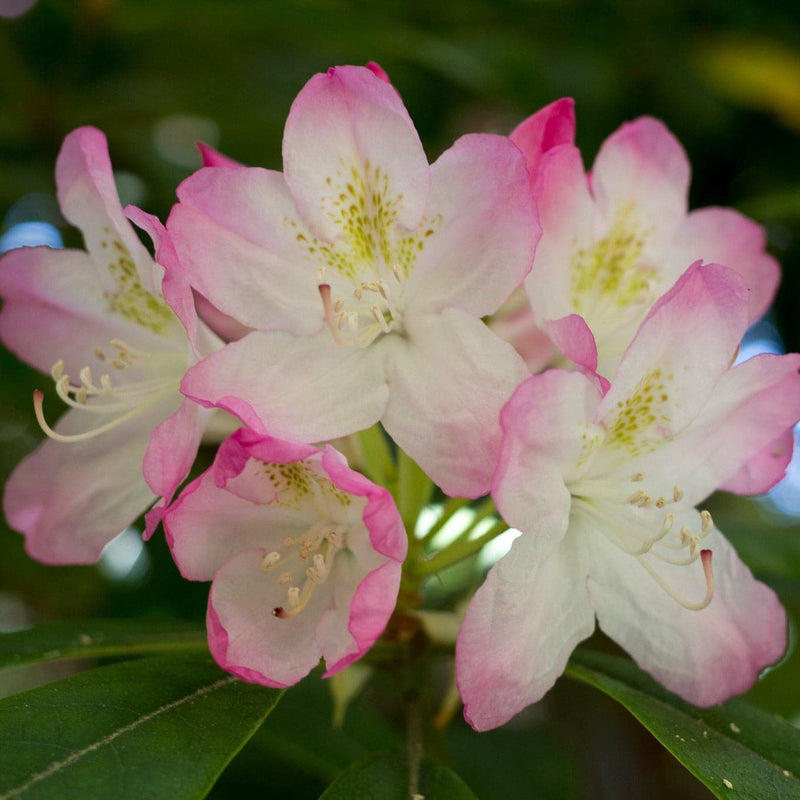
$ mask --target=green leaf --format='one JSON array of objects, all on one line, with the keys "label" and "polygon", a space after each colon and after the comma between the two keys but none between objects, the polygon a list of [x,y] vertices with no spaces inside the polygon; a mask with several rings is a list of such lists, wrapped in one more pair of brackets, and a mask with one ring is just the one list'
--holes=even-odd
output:
[{"label": "green leaf", "polygon": [[688,704],[666,690],[627,659],[579,649],[574,652],[567,670],[567,674],[599,689],[623,705],[693,774],[718,797],[755,800],[800,798],[800,731],[784,721],[763,712],[741,700],[732,700],[716,707],[701,709]]},{"label": "green leaf", "polygon": [[[408,759],[403,751],[392,751],[370,756],[355,763],[339,775],[322,796],[320,800],[400,800],[410,800]],[[427,800],[478,800],[462,780],[446,766],[427,758],[423,758],[420,771],[418,793]]]},{"label": "green leaf", "polygon": [[78,797],[82,800],[123,800],[203,798],[222,771],[252,735],[276,704],[282,692],[244,683],[221,671],[209,657],[180,655],[129,661],[93,670],[0,701],[0,800],[61,800]]},{"label": "green leaf", "polygon": [[57,622],[17,632],[0,634],[0,671],[31,664],[77,658],[124,656],[184,651],[207,652],[205,629],[199,625],[174,621],[158,622],[143,620],[93,620],[82,622]]}]

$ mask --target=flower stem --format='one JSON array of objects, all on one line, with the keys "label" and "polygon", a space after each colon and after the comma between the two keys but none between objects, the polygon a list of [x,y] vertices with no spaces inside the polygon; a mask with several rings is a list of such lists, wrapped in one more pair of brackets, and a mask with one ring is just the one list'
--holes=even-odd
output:
[{"label": "flower stem", "polygon": [[457,512],[469,504],[471,501],[465,498],[448,498],[443,507],[442,513],[425,534],[420,541],[427,544],[453,517]]},{"label": "flower stem", "polygon": [[[508,529],[507,525],[501,518],[492,527],[483,534],[474,539],[469,539],[463,536],[427,560],[419,563],[414,568],[415,574],[421,577],[426,577],[440,571],[476,554],[490,541]],[[471,531],[474,526],[470,526]]]},{"label": "flower stem", "polygon": [[398,472],[395,496],[400,514],[410,537],[413,537],[417,519],[422,509],[428,504],[433,491],[433,483],[417,464],[404,452],[404,451],[398,450]]},{"label": "flower stem", "polygon": [[377,423],[368,429],[360,431],[357,435],[360,444],[368,478],[379,485],[388,487],[397,480],[397,470],[388,441],[379,423]]}]

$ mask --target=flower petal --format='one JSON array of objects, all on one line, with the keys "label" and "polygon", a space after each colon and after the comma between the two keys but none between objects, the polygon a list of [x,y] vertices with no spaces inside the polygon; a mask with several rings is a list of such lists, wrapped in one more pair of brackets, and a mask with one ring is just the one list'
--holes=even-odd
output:
[{"label": "flower petal", "polygon": [[213,614],[215,624],[209,624],[209,643],[212,654],[222,668],[247,680],[278,688],[294,684],[307,675],[319,662],[322,653],[315,636],[316,624],[329,602],[329,592],[317,589],[302,612],[291,618],[280,619],[271,610],[284,604],[286,591],[276,580],[267,580],[261,565],[267,550],[251,549],[235,553],[215,574],[209,598],[209,623]]},{"label": "flower petal", "polygon": [[[702,544],[711,550],[715,589],[712,604],[699,611],[685,609],[664,591],[643,568],[639,568],[632,558],[599,535],[592,538],[593,564],[589,582],[589,592],[601,628],[632,655],[638,664],[668,688],[695,705],[708,706],[745,691],[754,683],[761,669],[779,659],[786,647],[786,617],[774,593],[754,578],[719,531],[712,530]],[[675,594],[690,602],[699,600],[705,592],[705,581],[699,560],[690,566],[676,566],[652,561],[653,567]],[[699,528],[697,511],[691,510],[675,524],[686,524],[689,516],[694,518],[694,528]]]},{"label": "flower petal", "polygon": [[154,493],[162,497],[169,504],[175,491],[188,474],[195,459],[205,427],[211,412],[186,399],[175,412],[157,425],[153,432],[144,457],[143,472],[146,481]]},{"label": "flower petal", "polygon": [[723,264],[737,271],[745,280],[750,288],[749,321],[754,322],[766,311],[772,301],[780,279],[780,269],[776,260],[765,252],[766,238],[762,227],[731,208],[705,208],[691,212],[681,225],[665,256],[664,266],[676,277],[690,263],[701,257],[704,261]]},{"label": "flower petal", "polygon": [[792,458],[795,438],[793,430],[789,429],[750,460],[734,475],[726,480],[718,488],[735,494],[750,495],[762,494],[770,489],[784,477],[788,466]]},{"label": "flower petal", "polygon": [[[229,454],[220,451],[213,467],[190,484],[164,515],[164,529],[174,559],[182,575],[191,580],[211,580],[222,565],[240,551],[256,549],[279,550],[286,536],[301,536],[310,527],[309,516],[305,511],[264,502],[260,503],[218,484],[220,462],[224,463]],[[251,485],[259,481],[263,490],[275,495],[273,488],[264,478],[261,462],[252,460],[241,466],[243,481]]]},{"label": "flower petal", "polygon": [[81,127],[69,134],[64,140],[56,164],[56,179],[60,208],[69,222],[79,228],[83,234],[87,250],[100,269],[99,278],[110,289],[117,283],[116,259],[129,259],[145,289],[152,294],[157,293],[160,285],[161,270],[156,269],[152,259],[123,213],[115,184],[105,135],[98,129],[91,127]]},{"label": "flower petal", "polygon": [[[644,228],[649,229],[649,250],[654,253],[664,252],[687,212],[690,168],[687,156],[680,144],[661,121],[647,117],[641,117],[634,121],[623,125],[604,142],[594,162],[592,173],[592,186],[598,210],[604,219],[611,221],[626,207],[632,207]],[[694,255],[694,261],[705,254]]]},{"label": "flower petal", "polygon": [[483,322],[455,309],[450,309],[437,316],[427,316],[408,324],[409,339],[400,346],[395,346],[387,358],[388,380],[392,391],[382,421],[388,433],[448,495],[475,498],[487,492],[498,456],[500,436],[499,412],[516,385],[528,374],[524,363],[512,347],[491,333]]},{"label": "flower petal", "polygon": [[532,187],[536,184],[538,176],[538,167],[544,153],[561,144],[574,144],[575,128],[574,99],[570,98],[561,98],[544,107],[519,124],[510,134],[510,138],[525,154]]},{"label": "flower petal", "polygon": [[[408,544],[408,539],[391,495],[385,488],[375,485],[365,477],[348,466],[346,459],[331,446],[326,446],[322,456],[322,466],[335,485],[347,493],[367,498],[367,504],[362,515],[364,523],[369,531],[369,546],[378,553],[400,563],[406,558]],[[368,552],[356,550],[357,554],[362,562],[366,563],[369,557]]]},{"label": "flower petal", "polygon": [[320,329],[324,322],[323,310],[314,279],[317,265],[299,244],[298,237],[304,235],[296,224],[297,211],[281,173],[255,168],[210,167],[198,170],[178,187],[179,204],[172,208],[167,224],[178,258],[187,273],[189,282],[220,310],[247,326],[260,329],[280,328],[299,334],[308,334]]},{"label": "flower petal", "polygon": [[522,535],[514,541],[511,551],[491,569],[483,585],[470,602],[456,645],[456,678],[467,721],[477,730],[487,730],[503,724],[525,707],[541,698],[561,675],[574,646],[594,631],[594,615],[586,588],[588,565],[585,550],[575,546],[573,538],[562,539],[554,550],[548,543],[561,537],[560,525],[551,529],[557,518],[537,522],[537,536]]},{"label": "flower petal", "polygon": [[765,354],[750,359],[724,373],[716,384],[699,416],[675,440],[643,460],[642,471],[680,476],[681,484],[688,502],[696,503],[731,479],[735,488],[743,476],[742,470],[746,468],[750,474],[748,484],[756,491],[764,491],[780,478],[791,454],[791,446],[780,448],[778,455],[770,458],[765,449],[773,447],[782,436],[791,434],[791,429],[800,417],[800,354],[778,355]]},{"label": "flower petal", "polygon": [[579,150],[572,145],[561,145],[549,150],[541,160],[537,202],[542,232],[531,271],[525,281],[525,288],[538,323],[545,319],[559,319],[574,312],[573,291],[573,273],[578,251],[582,248],[592,248],[594,240],[594,204],[589,191]]},{"label": "flower petal", "polygon": [[[5,485],[4,508],[9,525],[26,536],[26,549],[31,556],[45,563],[58,564],[94,563],[98,560],[105,545],[144,512],[156,498],[142,477],[141,465],[153,426],[174,409],[169,402],[159,404],[149,411],[93,439],[69,444],[48,439],[18,465]],[[81,432],[86,428],[82,411],[69,411],[54,428],[61,434]]]},{"label": "flower petal", "polygon": [[203,167],[236,167],[243,166],[241,163],[225,155],[214,148],[202,142],[197,142],[196,146],[200,153]]},{"label": "flower petal", "polygon": [[371,572],[359,582],[351,601],[347,629],[355,644],[355,650],[338,631],[330,631],[325,638],[322,650],[328,668],[323,677],[328,677],[342,670],[366,652],[375,642],[384,630],[396,604],[401,575],[401,563],[389,561]]},{"label": "flower petal", "polygon": [[547,320],[544,325],[545,329],[554,343],[564,355],[578,365],[594,373],[597,368],[597,348],[594,337],[584,318],[575,313],[557,320]]},{"label": "flower petal", "polygon": [[571,502],[570,493],[565,484],[580,459],[586,445],[597,436],[598,431],[590,422],[601,397],[600,389],[584,374],[559,370],[550,370],[531,377],[519,386],[502,411],[501,421],[503,437],[498,467],[493,482],[492,495],[507,524],[527,532],[531,529],[531,520],[562,520],[560,536],[566,531]]},{"label": "flower petal", "polygon": [[416,308],[438,310],[445,307],[459,308],[475,316],[483,316],[495,312],[528,273],[540,233],[534,202],[527,185],[528,175],[522,153],[505,137],[473,134],[461,138],[431,166],[431,195],[425,217],[430,235],[419,240],[419,253],[405,290],[408,304],[414,303]]},{"label": "flower petal", "polygon": [[381,351],[374,346],[362,349],[339,347],[326,329],[314,336],[296,338],[281,331],[264,332],[256,331],[216,352],[189,370],[182,383],[183,393],[202,404],[220,407],[237,416],[252,428],[283,438],[312,442],[328,440],[366,428],[378,421],[385,407],[388,394]]},{"label": "flower petal", "polygon": [[544,371],[553,356],[553,343],[544,331],[536,324],[533,312],[523,288],[519,287],[512,294],[506,302],[487,323],[493,332],[512,345],[525,361],[532,374]]},{"label": "flower petal", "polygon": [[[318,237],[330,242],[343,232],[341,219],[333,214],[340,194],[364,197],[380,194],[382,210],[393,217],[393,223],[413,231],[421,220],[429,186],[429,168],[421,143],[410,118],[396,90],[366,67],[343,66],[313,77],[295,99],[286,122],[283,150],[285,176],[302,218]],[[354,187],[355,194],[348,192],[348,184]]]},{"label": "flower petal", "polygon": [[[598,410],[598,419],[604,419],[620,447],[636,450],[647,437],[660,444],[685,428],[707,402],[716,384],[733,359],[747,325],[747,287],[739,275],[726,267],[713,264],[704,266],[698,263],[692,266],[652,308],[622,359],[609,391]],[[628,448],[626,443],[636,441]]]}]

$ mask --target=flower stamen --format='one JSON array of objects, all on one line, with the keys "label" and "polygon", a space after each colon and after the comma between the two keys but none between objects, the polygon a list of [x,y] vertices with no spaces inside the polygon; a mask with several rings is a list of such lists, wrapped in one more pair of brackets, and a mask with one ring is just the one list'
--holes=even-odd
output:
[{"label": "flower stamen", "polygon": [[288,619],[298,615],[308,604],[316,588],[326,582],[329,576],[336,553],[344,544],[345,527],[327,522],[318,522],[299,538],[285,537],[283,544],[288,552],[282,555],[277,551],[268,552],[262,561],[262,569],[269,571],[280,565],[284,571],[278,576],[278,584],[283,585],[292,583],[297,569],[302,569],[305,580],[302,586],[291,585],[287,592],[286,605],[273,607],[272,614],[281,619]]},{"label": "flower stamen", "polygon": [[707,607],[713,599],[715,587],[712,569],[712,550],[705,549],[700,552],[706,586],[706,594],[701,601],[693,603],[678,596],[644,558],[639,558],[639,562],[663,590],[680,605],[688,610],[698,611]]}]

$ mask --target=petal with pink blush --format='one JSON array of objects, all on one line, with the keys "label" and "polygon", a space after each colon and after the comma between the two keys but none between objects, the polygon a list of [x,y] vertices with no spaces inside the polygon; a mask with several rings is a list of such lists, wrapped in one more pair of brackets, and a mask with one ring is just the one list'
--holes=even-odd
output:
[{"label": "petal with pink blush", "polygon": [[533,199],[526,185],[527,174],[522,153],[504,137],[477,134],[462,137],[431,166],[431,194],[425,218],[430,227],[422,234],[415,266],[409,276],[406,288],[406,301],[426,310],[438,310],[445,307],[459,308],[475,316],[484,316],[497,310],[528,273],[540,232]]},{"label": "petal with pink blush", "polygon": [[211,469],[191,484],[165,515],[164,524],[170,548],[182,574],[193,579],[212,579],[208,618],[209,645],[219,665],[244,679],[278,687],[298,682],[324,657],[330,676],[361,656],[382,632],[394,608],[407,541],[397,509],[389,493],[348,468],[342,456],[329,447],[323,452],[310,446],[257,435],[242,428],[224,442]]},{"label": "petal with pink blush", "polygon": [[[429,188],[429,168],[420,140],[397,91],[367,68],[344,66],[314,76],[295,99],[286,122],[283,147],[283,157],[286,179],[303,220],[320,239],[331,242],[344,233],[349,215],[348,204],[370,196],[380,198],[380,228],[388,222],[409,229],[417,228],[423,215]],[[342,197],[351,198],[341,207]]]},{"label": "petal with pink blush", "polygon": [[[685,216],[687,211],[690,168],[687,156],[680,144],[661,121],[647,117],[642,117],[622,126],[604,142],[595,160],[592,171],[592,189],[601,216],[610,222],[624,207],[633,207],[644,227],[650,229],[649,245],[656,254],[663,251]],[[693,258],[706,258],[705,253],[699,252]]]},{"label": "petal with pink blush", "polygon": [[780,278],[780,268],[775,259],[765,252],[766,236],[762,227],[733,209],[709,207],[693,211],[685,218],[670,247],[665,253],[664,265],[675,277],[690,263],[700,256],[705,261],[723,264],[737,271],[744,279],[750,288],[749,321],[754,322],[764,314],[773,300]]},{"label": "petal with pink blush", "polygon": [[188,474],[193,463],[211,412],[186,399],[175,412],[157,425],[153,431],[144,457],[143,472],[146,482],[155,493],[169,502],[177,488]]},{"label": "petal with pink blush", "polygon": [[108,287],[119,283],[121,270],[133,269],[147,292],[155,293],[159,290],[160,276],[158,269],[154,272],[152,260],[124,216],[117,194],[105,135],[96,128],[84,127],[71,132],[63,142],[56,165],[56,176],[59,204],[67,220],[81,230],[88,251],[99,268],[97,275],[102,283]]},{"label": "petal with pink blush", "polygon": [[[10,526],[24,534],[27,552],[36,559],[50,564],[89,564],[98,560],[105,545],[137,519],[156,498],[143,479],[141,466],[151,431],[158,420],[168,415],[170,407],[156,406],[148,412],[98,437],[71,444],[47,440],[21,462],[6,483],[3,501],[5,514]],[[85,424],[81,412],[73,410],[67,413],[55,427],[60,434],[79,432]]]},{"label": "petal with pink blush", "polygon": [[320,329],[323,323],[323,309],[313,277],[317,267],[307,252],[312,237],[297,220],[297,211],[281,174],[254,168],[204,168],[185,180],[178,189],[180,203],[174,207],[167,222],[167,228],[176,249],[179,262],[190,271],[191,284],[220,310],[242,324],[257,329],[281,328],[300,334],[308,334]]},{"label": "petal with pink blush", "polygon": [[584,309],[573,301],[575,280],[573,274],[579,266],[580,250],[592,247],[594,207],[585,176],[580,151],[571,145],[561,145],[550,150],[541,160],[537,202],[542,232],[531,271],[525,281],[525,287],[537,320],[561,318],[574,312],[582,313]]},{"label": "petal with pink blush", "polygon": [[[787,638],[786,616],[775,594],[763,584],[756,581],[721,534],[712,530],[702,544],[712,552],[711,567],[714,577],[714,595],[710,604],[701,610],[684,608],[655,582],[650,574],[601,537],[593,538],[594,558],[588,590],[601,628],[632,655],[639,665],[669,689],[695,705],[710,706],[749,689],[763,668],[777,661],[785,651]],[[680,567],[661,562],[653,566],[673,594],[687,601],[697,601],[707,590],[700,561],[689,567]]]},{"label": "petal with pink blush", "polygon": [[[576,546],[574,540],[563,540],[554,548],[551,543],[559,537],[558,531],[540,530],[535,537],[524,534],[515,540],[510,553],[491,569],[486,580],[471,601],[459,633],[456,648],[456,680],[465,707],[463,713],[474,729],[481,731],[502,725],[526,706],[540,699],[560,676],[574,647],[593,632],[596,625],[586,586],[588,567],[587,551]],[[543,520],[542,527],[548,530],[554,520]]]},{"label": "petal with pink blush", "polygon": [[201,156],[203,167],[239,167],[244,166],[239,162],[225,155],[214,148],[201,142],[197,142],[196,146]]},{"label": "petal with pink blush", "polygon": [[[207,413],[186,404],[177,387],[195,353],[204,354],[222,344],[193,316],[190,287],[172,272],[163,284],[164,266],[155,262],[140,242],[117,197],[105,136],[94,128],[81,128],[66,136],[55,167],[59,198],[65,216],[82,230],[88,252],[25,247],[6,254],[0,265],[0,293],[3,298],[0,338],[24,360],[51,374],[59,398],[71,409],[53,430],[48,423],[40,391],[33,395],[38,424],[51,439],[21,464],[8,485],[5,502],[10,523],[26,535],[29,552],[43,561],[62,563],[84,563],[96,560],[105,545],[151,506],[159,492],[163,498],[146,515],[146,535],[150,535],[160,520],[164,507],[192,464]],[[129,208],[127,213],[149,233],[161,251],[169,242],[159,221],[138,209]],[[182,314],[193,342],[162,294],[161,287]]]},{"label": "petal with pink blush", "polygon": [[544,107],[519,124],[510,134],[510,139],[522,150],[526,157],[527,166],[531,176],[531,188],[535,187],[538,177],[538,167],[544,153],[561,144],[574,144],[575,128],[574,99],[570,98],[562,98]]},{"label": "petal with pink blush", "polygon": [[[619,433],[621,424],[636,423],[638,441],[645,441],[643,433],[661,440],[670,438],[683,429],[700,411],[707,402],[715,385],[732,361],[747,325],[747,288],[739,274],[723,266],[697,264],[688,270],[652,308],[622,359],[598,414],[613,429]],[[621,444],[626,437],[617,437]]]},{"label": "petal with pink blush", "polygon": [[523,289],[521,287],[514,291],[507,301],[487,322],[491,330],[505,341],[509,342],[522,357],[531,373],[533,374],[543,371],[548,365],[553,355],[554,346],[548,335],[537,325],[531,308]]},{"label": "petal with pink blush", "polygon": [[597,368],[597,347],[592,332],[584,319],[575,313],[557,320],[546,320],[544,326],[555,346],[568,358],[578,365],[593,373]]},{"label": "petal with pink blush", "polygon": [[[725,372],[720,378],[701,413],[674,441],[648,456],[641,466],[642,470],[671,471],[681,475],[687,498],[692,502],[699,502],[714,490],[728,485],[743,490],[742,479],[756,492],[765,491],[781,477],[791,455],[790,437],[792,428],[800,417],[800,354],[778,355],[765,354],[748,360]],[[782,444],[775,453],[776,444]]]},{"label": "petal with pink blush", "polygon": [[791,461],[794,447],[794,431],[790,429],[764,448],[755,456],[747,461],[736,474],[727,479],[719,488],[724,491],[744,495],[758,495],[768,491],[784,478],[788,466]]},{"label": "petal with pink blush", "polygon": [[161,348],[164,338],[119,316],[109,316],[107,301],[93,271],[91,260],[87,254],[77,250],[55,250],[45,247],[13,249],[0,259],[0,295],[4,300],[0,318],[0,336],[6,346],[26,362],[47,373],[58,359],[63,359],[66,373],[76,375],[82,367],[89,363],[98,374],[104,366],[95,357],[95,347],[107,347],[111,339],[120,338],[145,350]]},{"label": "petal with pink blush", "polygon": [[[320,661],[321,651],[315,637],[316,623],[326,607],[326,598],[321,592],[313,596],[302,613],[288,620],[280,619],[271,612],[285,602],[285,592],[276,581],[267,581],[261,566],[267,551],[260,549],[239,551],[216,572],[209,597],[209,606],[226,635],[226,648],[222,649],[219,641],[210,640],[212,654],[221,667],[248,680],[279,688],[294,684],[306,676]],[[248,671],[244,675],[237,670],[242,666]]]}]

